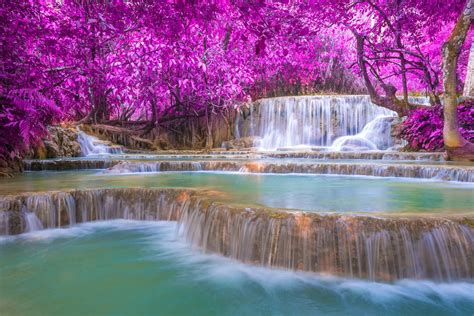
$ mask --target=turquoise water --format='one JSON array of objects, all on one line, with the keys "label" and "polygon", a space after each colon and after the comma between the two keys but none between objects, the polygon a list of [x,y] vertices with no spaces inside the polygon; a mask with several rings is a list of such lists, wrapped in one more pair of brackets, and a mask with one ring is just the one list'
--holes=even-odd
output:
[{"label": "turquoise water", "polygon": [[340,164],[370,164],[375,165],[380,164],[401,165],[399,164],[410,165],[448,166],[457,166],[474,167],[473,162],[453,161],[415,160],[368,159],[354,159],[302,158],[276,158],[268,157],[256,153],[228,154],[178,154],[174,155],[160,154],[115,154],[93,155],[85,157],[74,157],[62,158],[44,159],[44,161],[81,161],[85,160],[100,161],[127,161],[142,162],[165,161],[234,161],[278,163],[319,164],[323,163]]},{"label": "turquoise water", "polygon": [[219,191],[215,198],[226,202],[282,208],[289,208],[312,211],[365,212],[406,212],[429,213],[463,213],[474,212],[474,184],[466,184],[420,180],[347,176],[248,174],[213,172],[172,172],[117,175],[105,174],[100,171],[74,171],[56,172],[31,172],[20,175],[12,179],[0,179],[0,194],[15,192],[43,191],[75,188],[88,189],[92,188],[147,187],[195,188]]},{"label": "turquoise water", "polygon": [[167,222],[141,222],[120,220],[79,225],[73,228],[41,231],[14,237],[1,237],[0,244],[0,308],[1,315],[256,315],[472,315],[474,308],[474,283],[437,284],[432,282],[405,280],[390,284],[328,277],[261,268],[245,265],[217,256],[200,254],[187,246],[176,237],[176,224]]}]

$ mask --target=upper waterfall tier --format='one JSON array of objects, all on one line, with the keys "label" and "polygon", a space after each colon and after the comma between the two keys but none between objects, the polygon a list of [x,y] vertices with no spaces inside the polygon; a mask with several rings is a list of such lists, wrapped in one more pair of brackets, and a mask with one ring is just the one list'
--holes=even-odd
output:
[{"label": "upper waterfall tier", "polygon": [[83,156],[99,155],[106,154],[122,154],[122,149],[118,146],[114,146],[107,142],[99,140],[98,138],[87,134],[79,130],[78,137],[78,141],[81,148],[81,152]]},{"label": "upper waterfall tier", "polygon": [[[390,136],[391,123],[396,116],[396,112],[374,105],[368,96],[360,95],[352,96],[297,96],[262,99],[251,105],[248,119],[243,122],[240,117],[237,122],[237,128],[236,135],[241,136],[259,136],[260,138],[255,145],[261,149],[270,150],[292,147],[316,146],[331,147],[338,137],[356,135],[361,141],[361,146],[354,146],[350,149],[367,150],[386,149],[392,145],[391,134]],[[362,133],[365,127],[374,120],[381,124],[372,124],[371,126],[376,128],[376,133],[372,132],[373,128]],[[424,98],[416,98],[416,103],[424,102]]]}]

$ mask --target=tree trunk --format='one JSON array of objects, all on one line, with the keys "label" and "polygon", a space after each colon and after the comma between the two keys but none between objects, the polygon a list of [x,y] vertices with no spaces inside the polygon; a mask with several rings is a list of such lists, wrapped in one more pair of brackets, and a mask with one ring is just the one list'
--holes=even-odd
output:
[{"label": "tree trunk", "polygon": [[385,96],[379,95],[371,81],[367,68],[364,49],[365,38],[352,28],[351,30],[355,37],[356,41],[357,62],[359,69],[367,90],[371,99],[371,102],[379,106],[395,111],[400,117],[407,116],[412,110],[422,106],[419,105],[411,104],[406,100],[399,100],[396,96],[396,88],[390,84],[382,84],[382,88],[385,92]]},{"label": "tree trunk", "polygon": [[142,133],[142,136],[144,136],[150,133],[157,125],[157,103],[155,99],[153,97],[151,101],[150,100],[150,105],[152,113],[152,116],[150,122],[144,126]]},{"label": "tree trunk", "polygon": [[[471,45],[468,64],[468,68],[467,69],[465,82],[463,96],[465,97],[469,97],[474,98],[474,41]],[[474,10],[471,11],[474,12]]]},{"label": "tree trunk", "polygon": [[443,135],[447,158],[451,160],[474,160],[474,145],[463,138],[459,131],[457,119],[457,108],[458,104],[456,87],[457,85],[457,66],[459,54],[462,46],[467,36],[471,22],[471,12],[474,1],[467,0],[465,7],[458,20],[447,42],[443,46],[442,51],[443,59],[444,107],[444,122]]},{"label": "tree trunk", "polygon": [[205,146],[207,150],[211,150],[213,148],[213,144],[212,125],[212,119],[211,112],[210,114],[208,107],[210,106],[207,106],[206,109],[206,139]]}]

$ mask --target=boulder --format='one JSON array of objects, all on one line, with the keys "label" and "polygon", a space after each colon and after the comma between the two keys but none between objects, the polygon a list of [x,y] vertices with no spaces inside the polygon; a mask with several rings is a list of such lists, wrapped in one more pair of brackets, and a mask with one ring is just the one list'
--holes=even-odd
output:
[{"label": "boulder", "polygon": [[57,143],[52,140],[46,140],[43,142],[46,150],[46,157],[49,158],[55,158],[59,156],[60,154],[60,149]]},{"label": "boulder", "polygon": [[11,177],[16,173],[22,172],[23,170],[23,164],[20,158],[18,157],[13,157],[13,158],[5,154],[0,154],[0,177]]},{"label": "boulder", "polygon": [[28,158],[43,159],[47,158],[70,157],[77,157],[81,155],[81,150],[80,145],[77,140],[78,136],[78,132],[75,127],[55,126],[50,126],[48,129],[48,136],[43,139],[38,145],[25,155]]}]

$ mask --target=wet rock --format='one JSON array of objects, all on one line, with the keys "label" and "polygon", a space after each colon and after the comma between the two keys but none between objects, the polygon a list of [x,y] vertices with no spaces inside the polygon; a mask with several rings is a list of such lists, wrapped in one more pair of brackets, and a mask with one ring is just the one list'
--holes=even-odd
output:
[{"label": "wet rock", "polygon": [[25,171],[36,171],[53,170],[57,171],[62,170],[72,170],[95,169],[104,169],[109,168],[121,162],[120,161],[110,160],[96,160],[92,159],[82,160],[77,160],[49,159],[47,160],[26,160],[23,162]]},{"label": "wet rock", "polygon": [[47,140],[43,142],[46,150],[46,157],[49,158],[55,158],[59,156],[60,154],[60,150],[57,143],[51,140]]},{"label": "wet rock", "polygon": [[142,162],[123,162],[107,171],[112,173],[131,172],[183,171],[196,171],[200,170],[219,171],[237,171],[245,173],[293,173],[316,174],[355,175],[385,177],[404,177],[430,179],[443,179],[451,181],[470,182],[474,182],[474,167],[468,166],[463,166],[408,164],[385,164],[333,162],[303,163],[298,162],[294,163],[280,162],[256,161],[242,161],[216,160],[214,161],[164,161]]},{"label": "wet rock", "polygon": [[368,160],[366,159],[375,160],[406,160],[429,161],[443,161],[443,153],[437,153],[417,152],[418,153],[409,152],[376,151],[354,152],[328,151],[294,151],[292,152],[268,152],[263,154],[264,157],[275,158],[299,158],[322,159],[355,159]]},{"label": "wet rock", "polygon": [[26,154],[26,158],[43,159],[47,158],[70,157],[77,157],[81,156],[81,150],[80,145],[77,140],[78,138],[78,130],[73,126],[48,126],[48,134],[36,147],[32,149]]},{"label": "wet rock", "polygon": [[261,137],[253,136],[247,136],[249,137],[244,137],[231,140],[222,142],[222,148],[225,148],[226,150],[237,149],[237,150],[246,149],[254,147],[255,142],[259,140],[260,138]]},{"label": "wet rock", "polygon": [[399,151],[403,149],[404,145],[404,143],[401,137],[400,136],[400,127],[403,122],[403,119],[398,117],[393,117],[391,123],[391,130],[390,134],[392,138],[392,145],[391,150],[395,151]]},{"label": "wet rock", "polygon": [[8,155],[4,154],[0,154],[0,177],[10,177],[14,176],[15,173],[18,173],[23,171],[23,164],[20,158],[18,157],[11,157]]}]

